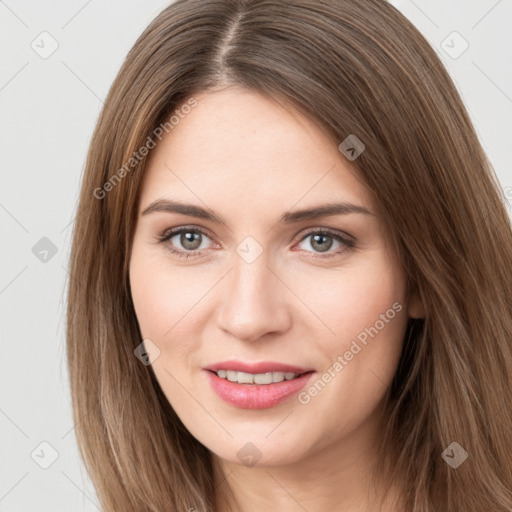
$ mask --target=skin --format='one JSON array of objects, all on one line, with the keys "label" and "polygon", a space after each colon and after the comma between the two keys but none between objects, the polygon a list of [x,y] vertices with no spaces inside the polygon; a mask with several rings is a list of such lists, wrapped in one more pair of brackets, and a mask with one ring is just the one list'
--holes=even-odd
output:
[{"label": "skin", "polygon": [[[406,278],[396,255],[388,248],[374,199],[327,133],[311,120],[255,92],[235,88],[195,95],[198,103],[151,152],[142,186],[139,213],[130,262],[130,283],[135,310],[143,338],[151,340],[161,351],[151,366],[164,393],[187,429],[211,451],[217,483],[217,510],[226,512],[229,499],[223,494],[228,482],[246,512],[268,510],[317,512],[327,510],[374,511],[382,489],[369,486],[377,445],[385,420],[382,407],[385,393],[396,371],[408,317],[423,317],[423,307],[415,296],[406,301]],[[300,404],[296,394],[278,406],[257,410],[239,409],[222,401],[210,387],[203,366],[224,360],[275,361],[316,369],[313,383],[346,352],[359,334],[374,324],[397,302],[403,307],[308,404]],[[342,200],[367,208],[372,214],[350,213],[287,224],[278,223],[284,212]],[[141,213],[153,202],[164,197],[211,209],[225,220],[224,224],[172,212]],[[163,244],[157,238],[167,230],[184,226],[205,231],[195,257],[181,258],[168,251],[194,252],[179,233]],[[351,236],[356,246],[351,248],[329,237],[323,253],[307,228],[329,229]],[[264,251],[250,264],[236,253],[237,246],[250,235]],[[245,465],[236,453],[250,441],[262,456],[254,466]],[[399,510],[388,500],[382,510]]]}]

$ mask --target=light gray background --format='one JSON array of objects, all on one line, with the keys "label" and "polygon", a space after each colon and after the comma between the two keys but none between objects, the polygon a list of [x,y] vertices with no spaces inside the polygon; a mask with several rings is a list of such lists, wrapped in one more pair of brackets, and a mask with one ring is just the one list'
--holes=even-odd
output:
[{"label": "light gray background", "polygon": [[[170,2],[157,0],[75,1],[0,1],[0,41],[2,48],[0,67],[0,156],[1,160],[0,217],[1,234],[0,269],[0,331],[2,350],[0,373],[0,508],[0,512],[101,511],[95,493],[78,456],[71,415],[65,356],[64,328],[65,292],[72,222],[87,149],[103,100],[126,54],[144,28]],[[508,199],[512,204],[512,180],[510,146],[512,115],[512,46],[511,42],[512,4],[510,0],[458,0],[449,2],[438,0],[399,0],[391,2],[410,19],[434,46],[457,85]],[[50,240],[57,252],[45,254],[38,243],[45,236]],[[42,52],[51,50],[52,38],[59,44],[56,52],[43,59],[31,46]],[[54,449],[58,457],[46,470],[39,466],[51,463]],[[459,56],[466,43],[470,46]]]}]

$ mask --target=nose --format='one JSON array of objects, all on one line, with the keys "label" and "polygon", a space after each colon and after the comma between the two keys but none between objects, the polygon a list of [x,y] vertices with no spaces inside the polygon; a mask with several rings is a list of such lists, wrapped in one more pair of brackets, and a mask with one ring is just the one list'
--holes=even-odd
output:
[{"label": "nose", "polygon": [[219,301],[220,305],[216,311],[218,327],[241,341],[255,341],[270,333],[276,334],[286,332],[291,326],[291,314],[287,302],[290,292],[274,270],[268,267],[268,260],[264,251],[255,261],[249,263],[235,254],[234,266],[225,279],[226,283],[222,289],[222,296]]}]

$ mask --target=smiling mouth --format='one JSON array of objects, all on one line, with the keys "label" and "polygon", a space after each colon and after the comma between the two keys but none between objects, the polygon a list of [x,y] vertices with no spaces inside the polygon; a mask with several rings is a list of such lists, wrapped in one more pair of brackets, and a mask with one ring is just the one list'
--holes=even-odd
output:
[{"label": "smiling mouth", "polygon": [[312,373],[312,371],[302,372],[303,373],[285,372],[280,372],[278,371],[255,374],[251,373],[220,369],[216,371],[208,370],[222,379],[224,379],[234,383],[247,384],[267,385],[295,379],[306,374]]}]

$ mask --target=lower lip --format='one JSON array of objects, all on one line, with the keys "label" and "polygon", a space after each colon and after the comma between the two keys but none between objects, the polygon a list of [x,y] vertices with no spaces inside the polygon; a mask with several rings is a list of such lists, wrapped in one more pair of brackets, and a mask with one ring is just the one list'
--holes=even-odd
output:
[{"label": "lower lip", "polygon": [[291,396],[298,392],[305,386],[312,376],[314,372],[307,373],[294,379],[281,381],[282,382],[263,385],[251,384],[241,384],[221,378],[211,371],[206,371],[211,386],[221,399],[230,404],[237,407],[247,409],[262,409],[275,406],[283,402]]}]

